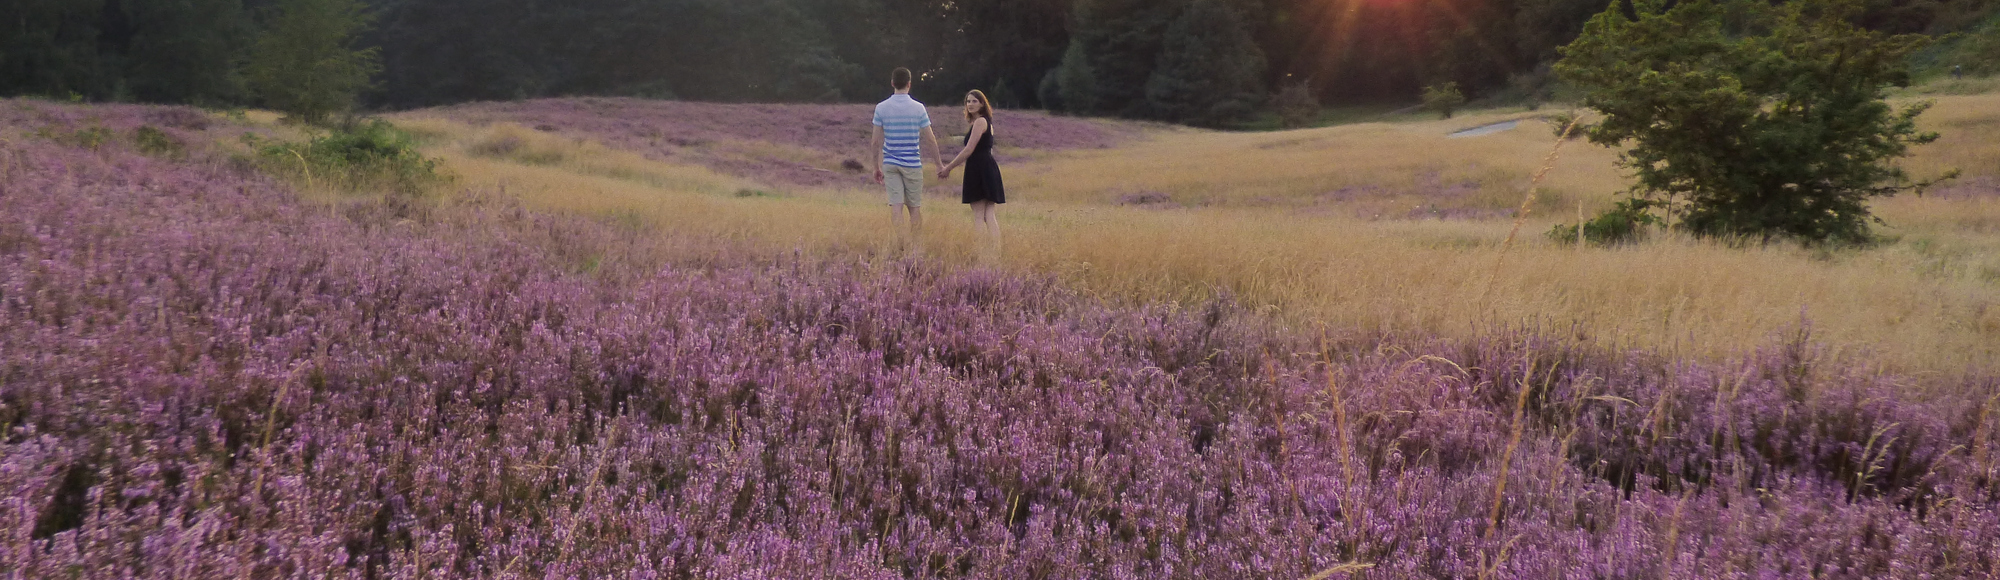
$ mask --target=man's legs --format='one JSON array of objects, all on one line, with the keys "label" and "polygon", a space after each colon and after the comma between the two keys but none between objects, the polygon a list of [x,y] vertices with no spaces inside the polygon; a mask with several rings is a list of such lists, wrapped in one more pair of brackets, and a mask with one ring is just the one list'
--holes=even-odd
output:
[{"label": "man's legs", "polygon": [[906,238],[914,240],[921,244],[922,217],[921,208],[902,204],[890,205],[891,221],[899,241]]},{"label": "man's legs", "polygon": [[[899,242],[908,239],[914,248],[921,250],[921,241],[922,220],[921,208],[923,183],[921,169],[904,168],[899,166],[885,164],[883,168],[889,195],[892,226],[895,230]],[[905,232],[905,212],[907,212],[908,230],[907,238]]]}]

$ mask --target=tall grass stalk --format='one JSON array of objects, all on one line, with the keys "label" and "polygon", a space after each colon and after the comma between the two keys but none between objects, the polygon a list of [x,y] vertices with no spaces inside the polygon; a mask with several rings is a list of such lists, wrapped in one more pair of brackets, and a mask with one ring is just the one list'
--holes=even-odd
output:
[{"label": "tall grass stalk", "polygon": [[1335,424],[1336,456],[1341,465],[1343,481],[1341,507],[1344,523],[1352,530],[1359,530],[1354,524],[1355,513],[1357,509],[1353,499],[1355,492],[1356,480],[1346,401],[1342,394],[1336,374],[1336,368],[1330,360],[1326,361],[1327,385]]},{"label": "tall grass stalk", "polygon": [[1513,457],[1520,443],[1524,429],[1525,409],[1535,371],[1536,360],[1529,358],[1519,385],[1517,399],[1509,439],[1499,465],[1487,528],[1484,535],[1490,540],[1499,527],[1505,501],[1505,491]]},{"label": "tall grass stalk", "polygon": [[291,387],[295,383],[300,372],[305,368],[305,364],[298,364],[281,380],[268,409],[264,428],[259,446],[259,455],[264,467],[259,470],[253,484],[253,495],[261,494],[266,472],[270,467],[270,446],[273,438],[278,413]]},{"label": "tall grass stalk", "polygon": [[1501,246],[1492,269],[1481,292],[1480,303],[1486,303],[1486,298],[1499,274],[1507,256],[1540,193],[1541,185],[1548,174],[1554,167],[1560,152],[1578,123],[1578,118],[1573,115],[1558,136],[1555,143],[1531,178],[1527,193],[1516,213],[1511,227]]},{"label": "tall grass stalk", "polygon": [[1486,561],[1486,555],[1482,553],[1480,557],[1480,562],[1478,578],[1484,580],[1495,577],[1500,567],[1506,562],[1509,553],[1513,546],[1521,539],[1522,535],[1516,535],[1508,540],[1499,547],[1497,553],[1490,562]]},{"label": "tall grass stalk", "polygon": [[1663,579],[1671,578],[1680,534],[1683,515],[1686,507],[1692,500],[1693,489],[1689,488],[1683,492],[1676,502],[1664,542],[1660,574]]},{"label": "tall grass stalk", "polygon": [[1349,562],[1337,565],[1321,571],[1306,579],[1307,580],[1326,580],[1337,575],[1359,573],[1364,572],[1374,567],[1374,565],[1370,564],[1354,562]]},{"label": "tall grass stalk", "polygon": [[[2000,420],[1994,420],[1996,406],[2000,406],[2000,394],[1996,394],[1987,399],[1982,406],[1978,421],[1973,431],[1972,473],[1985,474],[1988,478],[1987,485],[2000,485],[2000,481],[1990,479],[1994,469],[1990,456],[1992,439],[2000,439]],[[1972,482],[1967,482],[1968,490]]]}]

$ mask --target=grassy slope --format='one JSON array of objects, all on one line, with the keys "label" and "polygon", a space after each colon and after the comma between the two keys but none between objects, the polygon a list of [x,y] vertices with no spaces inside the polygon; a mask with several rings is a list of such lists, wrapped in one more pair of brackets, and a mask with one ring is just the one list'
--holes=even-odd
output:
[{"label": "grassy slope", "polygon": [[[1959,167],[1968,176],[1936,195],[1885,200],[1875,207],[1893,244],[1829,253],[1782,247],[1742,250],[1668,236],[1634,248],[1577,250],[1550,243],[1542,235],[1553,223],[1603,208],[1625,184],[1610,150],[1574,141],[1563,148],[1511,246],[1504,246],[1533,175],[1555,143],[1546,125],[1532,118],[1514,130],[1477,138],[1447,139],[1452,130],[1526,116],[1521,113],[1468,114],[1452,120],[1362,124],[1275,133],[1226,133],[1004,113],[998,125],[1012,202],[1003,209],[1008,268],[1057,273],[1105,296],[1196,301],[1221,290],[1308,323],[1469,337],[1496,326],[1573,327],[1580,336],[1683,356],[1717,357],[1749,348],[1808,320],[1819,337],[1845,350],[1864,350],[1891,368],[1952,374],[2000,362],[2000,358],[2000,94],[1940,96],[1924,123],[1945,135],[1908,162],[1919,176]],[[889,251],[877,187],[839,162],[860,157],[866,106],[728,106],[593,99],[421,111],[400,115],[397,122],[423,133],[470,189],[501,187],[538,207],[615,214],[627,220],[779,251],[873,253]],[[971,261],[971,232],[955,202],[955,183],[933,188],[929,254],[948,261]],[[941,129],[955,129],[950,111],[936,110]]]}]

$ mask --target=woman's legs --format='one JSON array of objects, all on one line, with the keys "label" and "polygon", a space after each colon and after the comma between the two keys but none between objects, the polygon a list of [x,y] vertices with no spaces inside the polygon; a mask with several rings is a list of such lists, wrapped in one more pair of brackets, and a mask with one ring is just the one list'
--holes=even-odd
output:
[{"label": "woman's legs", "polygon": [[999,257],[1001,244],[1000,233],[995,210],[996,204],[985,201],[979,201],[971,204],[977,234],[980,239],[981,253],[983,261],[995,261]]},{"label": "woman's legs", "polygon": [[996,260],[1001,256],[1002,238],[997,216],[997,204],[988,202],[983,204],[985,208],[984,217],[990,237],[992,250]]}]

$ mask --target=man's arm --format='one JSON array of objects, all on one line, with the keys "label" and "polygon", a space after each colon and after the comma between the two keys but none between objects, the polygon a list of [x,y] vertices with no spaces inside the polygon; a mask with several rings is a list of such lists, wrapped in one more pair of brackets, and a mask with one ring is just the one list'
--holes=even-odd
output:
[{"label": "man's arm", "polygon": [[870,140],[871,154],[873,161],[872,167],[874,168],[874,179],[879,183],[884,182],[884,177],[881,167],[883,163],[883,156],[884,134],[883,129],[879,124],[873,127]]},{"label": "man's arm", "polygon": [[920,130],[920,143],[923,153],[927,154],[932,161],[941,169],[945,163],[939,152],[939,146],[933,131],[930,127],[925,127]]}]

